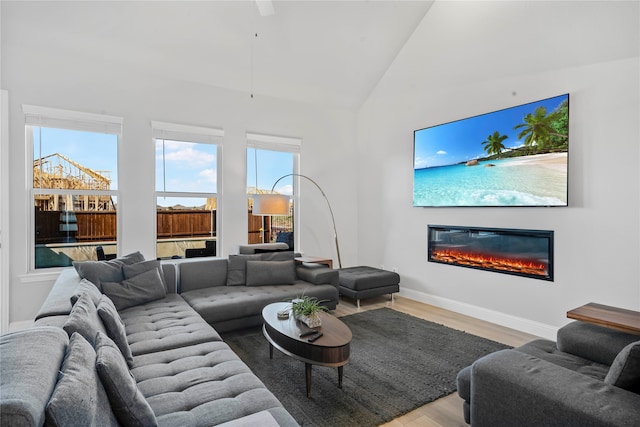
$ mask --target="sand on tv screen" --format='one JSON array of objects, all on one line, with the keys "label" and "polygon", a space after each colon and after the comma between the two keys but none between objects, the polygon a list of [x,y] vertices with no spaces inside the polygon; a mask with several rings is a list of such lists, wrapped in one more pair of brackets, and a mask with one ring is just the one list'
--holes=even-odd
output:
[{"label": "sand on tv screen", "polygon": [[568,206],[569,93],[559,96],[414,131],[414,174],[413,205],[421,207],[530,206]]}]

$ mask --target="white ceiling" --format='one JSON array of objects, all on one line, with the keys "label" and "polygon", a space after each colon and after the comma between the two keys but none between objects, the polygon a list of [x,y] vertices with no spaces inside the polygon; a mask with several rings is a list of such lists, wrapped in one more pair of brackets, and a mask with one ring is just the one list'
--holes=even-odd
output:
[{"label": "white ceiling", "polygon": [[125,2],[99,1],[77,2],[69,1],[21,2],[20,7],[12,8],[3,0],[2,13],[3,33],[25,34],[24,28],[29,27],[28,36],[17,42],[27,48],[46,49],[49,45],[79,61],[105,61],[123,71],[143,72],[179,80],[225,88],[254,94],[334,107],[356,109],[363,103],[432,5],[433,1],[273,1],[275,12],[272,16],[261,16],[254,1],[131,1]]}]

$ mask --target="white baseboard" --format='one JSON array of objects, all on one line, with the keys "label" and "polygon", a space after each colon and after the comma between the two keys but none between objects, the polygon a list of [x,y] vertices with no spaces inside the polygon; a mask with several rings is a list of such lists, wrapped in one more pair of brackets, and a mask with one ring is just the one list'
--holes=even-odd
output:
[{"label": "white baseboard", "polygon": [[9,332],[13,332],[25,329],[27,329],[33,326],[34,322],[33,320],[27,320],[23,321],[11,322],[9,325]]},{"label": "white baseboard", "polygon": [[524,332],[543,338],[555,341],[558,328],[553,326],[503,313],[437,296],[432,295],[406,288],[401,288],[399,295],[405,297],[428,304],[441,308],[449,310],[479,319]]}]

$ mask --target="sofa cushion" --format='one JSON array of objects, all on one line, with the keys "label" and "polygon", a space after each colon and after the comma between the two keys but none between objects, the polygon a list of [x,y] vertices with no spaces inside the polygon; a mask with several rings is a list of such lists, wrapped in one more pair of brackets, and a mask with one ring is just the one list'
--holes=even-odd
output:
[{"label": "sofa cushion", "polygon": [[264,252],[260,254],[260,259],[263,261],[283,261],[294,260],[296,254],[292,251],[267,251],[269,252]]},{"label": "sofa cushion", "polygon": [[[219,334],[178,294],[168,294],[165,298],[138,306],[129,308],[118,312],[124,324],[127,335],[127,340],[134,356],[142,354],[160,351],[211,341],[221,341]],[[218,288],[227,289],[226,285]]]},{"label": "sofa cushion", "polygon": [[209,426],[230,421],[257,412],[281,407],[280,403],[273,395],[229,347],[226,343],[220,341],[203,343],[134,357],[134,365],[132,372],[138,383],[138,387],[154,411],[161,425]]},{"label": "sofa cushion", "polygon": [[621,350],[629,344],[638,340],[637,335],[624,332],[602,326],[581,321],[573,321],[559,329],[557,333],[557,346],[560,351],[573,354],[590,360],[610,366]]},{"label": "sofa cushion", "polygon": [[86,293],[81,295],[74,305],[66,322],[64,323],[63,328],[69,337],[75,332],[77,332],[93,345],[95,345],[95,336],[98,331],[104,332],[106,331],[95,306],[90,296]]},{"label": "sofa cushion", "polygon": [[98,288],[92,283],[86,279],[82,279],[78,285],[74,293],[70,299],[71,304],[74,305],[83,292],[89,294],[89,295],[96,306],[99,304],[102,294]]},{"label": "sofa cushion", "polygon": [[516,350],[549,362],[562,367],[591,377],[603,381],[610,367],[603,364],[568,353],[563,352],[558,350],[555,342],[544,339],[536,339],[514,349]]},{"label": "sofa cushion", "polygon": [[120,423],[125,426],[156,426],[157,422],[153,411],[138,388],[134,378],[129,370],[123,357],[115,343],[104,334],[98,333],[96,340],[96,351],[97,357],[95,362],[98,373],[107,393],[112,409]]},{"label": "sofa cushion", "polygon": [[159,274],[160,279],[166,291],[167,288],[165,280],[164,275],[160,261],[156,260],[149,260],[127,265],[123,265],[122,268],[124,279],[130,279],[141,274],[146,272],[150,270],[157,269]]},{"label": "sofa cushion", "polygon": [[107,334],[114,342],[120,350],[128,365],[131,366],[133,359],[132,355],[126,336],[125,326],[120,317],[113,302],[105,295],[103,295],[98,305],[97,310],[100,317],[105,327]]},{"label": "sofa cushion", "polygon": [[108,261],[74,261],[73,265],[80,277],[88,280],[100,289],[102,281],[109,282],[118,282],[123,280],[122,265],[136,263],[144,261],[144,258],[140,252],[136,252]]},{"label": "sofa cushion", "polygon": [[46,407],[46,415],[47,425],[60,426],[69,426],[73,425],[82,426],[94,425],[107,426],[117,426],[118,423],[111,409],[106,392],[100,380],[95,366],[96,358],[96,353],[90,343],[78,333],[74,333],[70,339],[64,360],[58,376],[59,378],[51,398]]},{"label": "sofa cushion", "polygon": [[294,260],[284,261],[260,261],[248,260],[246,264],[246,286],[282,285],[292,285],[296,280],[295,264]]},{"label": "sofa cushion", "polygon": [[339,270],[339,280],[340,286],[359,291],[374,289],[390,285],[396,285],[401,281],[398,273],[367,266],[357,266],[345,268]]},{"label": "sofa cushion", "polygon": [[42,426],[45,421],[45,407],[51,396],[58,379],[58,373],[64,359],[69,339],[67,335],[60,327],[35,327],[7,334],[0,336],[0,417],[2,426],[26,425],[35,426]]},{"label": "sofa cushion", "polygon": [[177,269],[179,280],[179,286],[178,293],[196,289],[214,286],[225,286],[227,283],[227,271],[229,262],[227,258],[209,257],[183,259],[174,261],[174,265]]},{"label": "sofa cushion", "polygon": [[79,276],[75,269],[71,268],[67,268],[62,270],[59,275],[35,318],[36,320],[50,316],[67,315],[70,313],[72,306],[70,299],[82,279]]},{"label": "sofa cushion", "polygon": [[124,280],[120,282],[103,282],[102,285],[103,292],[111,299],[118,310],[122,310],[134,306],[166,297],[166,288],[161,278],[159,270],[156,268],[144,272],[136,276]]},{"label": "sofa cushion", "polygon": [[216,323],[236,319],[240,319],[252,316],[259,316],[263,308],[269,303],[287,301],[302,295],[312,296],[320,299],[334,302],[338,300],[338,291],[334,285],[314,285],[301,281],[296,281],[293,285],[289,286],[229,287],[229,286],[200,289],[183,293],[182,297],[193,307],[204,320],[215,327]]},{"label": "sofa cushion", "polygon": [[261,254],[253,255],[229,255],[228,259],[227,282],[227,286],[244,286],[246,283],[246,262],[249,260],[257,261],[262,259]]},{"label": "sofa cushion", "polygon": [[628,345],[618,354],[605,378],[605,382],[612,385],[640,394],[640,340]]}]

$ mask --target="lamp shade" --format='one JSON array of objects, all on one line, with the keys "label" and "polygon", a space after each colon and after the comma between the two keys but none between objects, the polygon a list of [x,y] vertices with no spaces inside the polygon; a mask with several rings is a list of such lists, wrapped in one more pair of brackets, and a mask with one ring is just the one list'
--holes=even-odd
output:
[{"label": "lamp shade", "polygon": [[273,216],[278,215],[290,215],[290,196],[286,195],[272,194],[258,194],[253,196],[253,215]]}]

